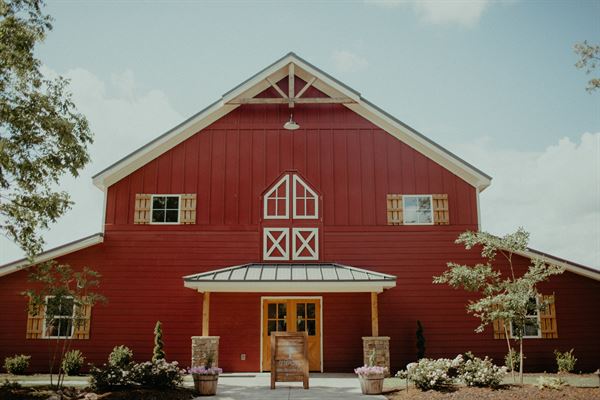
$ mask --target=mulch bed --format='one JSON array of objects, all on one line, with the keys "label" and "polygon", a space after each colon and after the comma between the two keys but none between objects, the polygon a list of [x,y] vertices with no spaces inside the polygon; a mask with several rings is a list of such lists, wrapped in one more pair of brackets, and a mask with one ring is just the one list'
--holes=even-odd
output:
[{"label": "mulch bed", "polygon": [[522,387],[507,385],[495,390],[484,388],[459,387],[456,391],[450,392],[441,392],[431,391],[423,392],[414,388],[407,390],[395,391],[386,395],[389,400],[435,400],[439,399],[448,400],[504,400],[508,399],[513,400],[553,400],[557,399],[566,400],[600,400],[600,388],[583,388],[567,386],[559,390],[546,389],[542,390],[535,386],[529,385],[525,385]]},{"label": "mulch bed", "polygon": [[[84,389],[64,387],[63,391],[63,395],[62,399],[67,400],[172,400],[189,400],[197,396],[192,389],[180,388],[165,390],[141,389],[133,389],[97,394]],[[0,400],[35,400],[60,399],[58,395],[47,387],[24,387],[20,388],[0,388]]]}]

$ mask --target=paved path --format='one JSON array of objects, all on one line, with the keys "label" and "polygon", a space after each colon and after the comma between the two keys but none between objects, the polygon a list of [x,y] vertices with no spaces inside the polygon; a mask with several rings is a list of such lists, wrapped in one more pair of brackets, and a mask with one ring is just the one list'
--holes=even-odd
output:
[{"label": "paved path", "polygon": [[[217,396],[212,398],[227,400],[236,400],[240,399],[249,400],[269,400],[273,399],[296,400],[310,399],[327,400],[331,399],[356,400],[360,399],[385,400],[385,396],[362,395],[357,377],[353,374],[310,374],[310,389],[304,390],[301,382],[289,382],[277,383],[275,391],[270,389],[270,375],[266,373],[255,373],[239,374],[224,374],[219,377]],[[199,397],[194,400],[201,400],[206,398]]]}]

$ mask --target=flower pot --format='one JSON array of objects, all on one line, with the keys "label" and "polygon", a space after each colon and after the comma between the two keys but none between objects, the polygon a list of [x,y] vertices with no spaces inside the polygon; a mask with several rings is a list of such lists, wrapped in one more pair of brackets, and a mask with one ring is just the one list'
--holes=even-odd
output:
[{"label": "flower pot", "polygon": [[359,375],[359,379],[362,393],[368,395],[376,395],[381,394],[383,390],[384,374],[373,374],[371,375]]},{"label": "flower pot", "polygon": [[216,394],[217,390],[218,379],[218,375],[214,374],[193,374],[194,383],[195,389],[201,396],[211,396]]}]

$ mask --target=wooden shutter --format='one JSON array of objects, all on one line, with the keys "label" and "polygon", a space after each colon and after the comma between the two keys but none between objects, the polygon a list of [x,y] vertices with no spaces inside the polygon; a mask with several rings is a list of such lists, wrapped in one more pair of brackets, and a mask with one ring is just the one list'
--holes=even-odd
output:
[{"label": "wooden shutter", "polygon": [[557,326],[555,304],[555,295],[540,295],[540,301],[548,304],[544,309],[539,310],[540,322],[540,327],[541,333],[543,338],[558,338],[557,330]]},{"label": "wooden shutter", "polygon": [[152,194],[136,194],[135,201],[134,224],[149,224],[151,221],[151,206]]},{"label": "wooden shutter", "polygon": [[387,219],[388,225],[403,225],[403,204],[402,195],[398,194],[387,194]]},{"label": "wooden shutter", "polygon": [[26,332],[26,339],[39,339],[43,338],[43,330],[45,314],[45,307],[42,305],[38,307],[37,311],[34,316],[28,309],[27,327]]},{"label": "wooden shutter", "polygon": [[182,194],[180,197],[181,204],[180,205],[180,216],[179,220],[181,224],[196,224],[196,194]]},{"label": "wooden shutter", "polygon": [[448,225],[449,223],[448,194],[434,194],[432,196],[433,204],[434,224],[441,225]]},{"label": "wooden shutter", "polygon": [[78,319],[76,324],[75,322],[75,327],[72,339],[90,339],[91,314],[91,310],[92,306],[88,304],[85,304],[80,306],[82,309],[80,314],[78,313]]},{"label": "wooden shutter", "polygon": [[493,321],[494,339],[504,339],[506,338],[505,331],[505,324],[503,319],[498,319]]}]

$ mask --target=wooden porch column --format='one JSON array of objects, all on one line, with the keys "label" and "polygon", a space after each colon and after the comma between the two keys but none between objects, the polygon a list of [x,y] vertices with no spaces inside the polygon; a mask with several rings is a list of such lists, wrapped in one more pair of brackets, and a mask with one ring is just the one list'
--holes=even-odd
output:
[{"label": "wooden porch column", "polygon": [[371,314],[372,332],[372,336],[375,337],[379,336],[378,325],[378,293],[376,292],[371,292]]},{"label": "wooden porch column", "polygon": [[202,336],[209,336],[209,323],[210,301],[210,292],[204,292],[203,295],[203,302],[202,325]]}]

